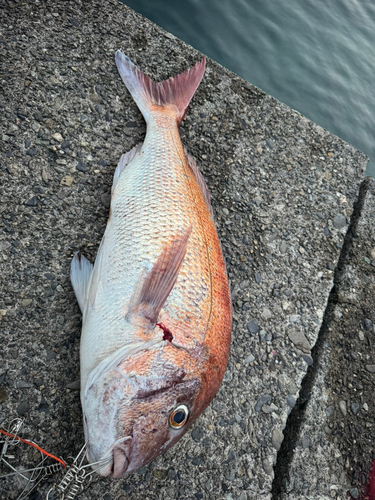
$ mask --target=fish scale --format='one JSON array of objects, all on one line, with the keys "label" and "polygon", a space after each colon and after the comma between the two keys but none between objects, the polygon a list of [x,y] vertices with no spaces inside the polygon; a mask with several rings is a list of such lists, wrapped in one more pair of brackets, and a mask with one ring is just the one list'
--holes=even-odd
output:
[{"label": "fish scale", "polygon": [[72,261],[71,280],[83,314],[81,344],[81,397],[89,463],[104,460],[113,455],[112,463],[98,470],[99,474],[120,477],[137,469],[177,442],[213,398],[223,377],[229,353],[231,322],[231,307],[225,266],[213,219],[207,187],[193,159],[186,153],[180,139],[178,127],[204,72],[204,60],[185,73],[161,83],[155,83],[142,73],[122,53],[116,52],[116,60],[121,76],[146,119],[147,131],[143,145],[122,156],[114,176],[109,218],[94,266],[77,254]]},{"label": "fish scale", "polygon": [[[110,219],[106,228],[102,252],[109,257],[103,264],[103,274],[105,278],[101,292],[95,297],[95,310],[82,333],[82,339],[85,343],[85,333],[92,331],[93,325],[99,330],[92,347],[95,351],[95,355],[86,370],[90,371],[99,359],[117,349],[124,342],[123,334],[118,331],[118,325],[125,321],[126,309],[136,283],[145,267],[154,264],[163,248],[164,244],[180,234],[182,229],[190,226],[194,227],[190,240],[190,244],[180,273],[190,277],[184,284],[177,282],[168,300],[172,304],[183,294],[186,298],[188,312],[196,309],[194,303],[197,299],[196,292],[203,288],[206,293],[205,301],[210,302],[210,263],[207,257],[207,246],[203,236],[205,228],[201,221],[197,207],[191,198],[191,184],[195,184],[195,192],[202,198],[201,194],[184,156],[182,144],[179,151],[171,154],[167,139],[157,127],[150,131],[150,138],[146,138],[143,149],[150,148],[150,153],[128,165],[120,178],[113,194]],[[125,341],[133,342],[141,339],[133,337],[139,332],[130,331]],[[172,137],[172,145],[180,142],[178,131],[176,126],[176,137]],[[151,212],[149,207],[151,202],[156,204],[157,210]],[[84,350],[84,357],[81,367],[86,367],[87,354]],[[208,322],[209,308],[203,321]],[[198,331],[201,325],[195,323],[195,327]],[[204,200],[199,200],[204,209]],[[184,339],[179,339],[180,343],[184,344]]]}]

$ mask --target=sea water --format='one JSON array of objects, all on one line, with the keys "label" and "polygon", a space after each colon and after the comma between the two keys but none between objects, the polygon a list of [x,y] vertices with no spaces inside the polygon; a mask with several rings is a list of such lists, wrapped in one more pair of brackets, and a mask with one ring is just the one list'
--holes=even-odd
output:
[{"label": "sea water", "polygon": [[375,149],[375,2],[368,0],[243,0],[121,0],[126,4],[149,19],[263,90],[366,153],[370,158],[366,174],[375,177]]}]

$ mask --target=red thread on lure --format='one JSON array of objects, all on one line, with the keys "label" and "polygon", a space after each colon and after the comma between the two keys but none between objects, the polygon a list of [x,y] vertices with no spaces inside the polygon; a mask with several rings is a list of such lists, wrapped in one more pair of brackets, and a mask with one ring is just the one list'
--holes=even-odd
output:
[{"label": "red thread on lure", "polygon": [[162,329],[164,333],[163,336],[163,340],[168,340],[166,341],[172,342],[173,338],[172,332],[163,324],[162,323],[158,323],[155,325]]},{"label": "red thread on lure", "polygon": [[37,445],[31,442],[19,437],[9,433],[1,429],[0,428],[0,433],[1,433],[9,437],[13,438],[22,442],[35,448],[43,454],[59,462],[65,469],[66,467],[66,463],[62,460],[54,455],[50,454]]}]

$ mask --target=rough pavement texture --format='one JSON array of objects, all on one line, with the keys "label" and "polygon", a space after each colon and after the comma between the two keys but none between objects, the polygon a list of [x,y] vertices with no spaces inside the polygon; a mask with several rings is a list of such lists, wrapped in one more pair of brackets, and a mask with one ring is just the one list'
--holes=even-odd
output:
[{"label": "rough pavement texture", "polygon": [[[217,397],[184,439],[170,451],[136,473],[121,480],[95,478],[80,499],[247,499],[271,498],[273,471],[287,418],[297,399],[302,378],[312,362],[311,348],[315,344],[333,282],[333,277],[367,160],[362,153],[209,59],[206,74],[181,128],[182,140],[195,157],[208,184],[231,283],[234,312],[232,349],[227,372]],[[20,414],[26,419],[23,435],[64,458],[77,453],[84,440],[79,397],[79,357],[80,313],[69,280],[69,267],[73,252],[80,250],[93,261],[107,221],[112,176],[119,157],[142,139],[145,129],[144,121],[117,73],[113,55],[118,47],[156,81],[174,75],[192,65],[201,57],[195,50],[115,1],[38,1],[6,1],[0,11],[2,52],[0,116],[1,129],[0,332],[0,423]],[[14,482],[4,483],[9,499],[16,498]],[[25,466],[39,459],[34,452],[27,451]]]},{"label": "rough pavement texture", "polygon": [[374,227],[375,199],[375,180],[364,182],[361,192],[363,207],[348,235],[346,252],[337,270],[336,285],[332,294],[321,334],[320,364],[311,396],[306,408],[306,417],[301,429],[291,466],[286,498],[327,498],[346,499],[349,491],[352,498],[365,498],[371,465],[375,457],[375,327],[375,231]]}]

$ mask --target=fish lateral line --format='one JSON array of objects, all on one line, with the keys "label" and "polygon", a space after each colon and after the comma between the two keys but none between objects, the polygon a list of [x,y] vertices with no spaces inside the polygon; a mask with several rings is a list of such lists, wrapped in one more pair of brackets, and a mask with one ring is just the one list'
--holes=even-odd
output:
[{"label": "fish lateral line", "polygon": [[172,332],[162,323],[156,323],[156,327],[157,325],[163,332],[163,340],[165,340],[171,342],[172,342],[173,338],[174,338]]}]

